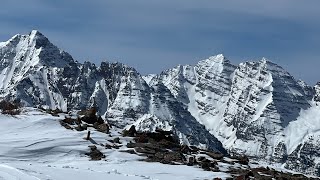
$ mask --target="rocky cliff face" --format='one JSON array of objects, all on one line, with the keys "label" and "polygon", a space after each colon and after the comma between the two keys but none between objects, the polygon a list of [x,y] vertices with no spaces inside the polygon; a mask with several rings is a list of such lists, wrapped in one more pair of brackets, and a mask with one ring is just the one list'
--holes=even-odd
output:
[{"label": "rocky cliff face", "polygon": [[90,62],[78,63],[67,53],[54,46],[44,35],[37,31],[33,31],[28,35],[17,35],[6,42],[0,43],[0,98],[11,100],[20,100],[25,106],[39,106],[52,109],[58,108],[65,111],[73,109],[83,109],[94,106],[98,107],[98,113],[120,127],[126,128],[133,124],[140,130],[147,131],[154,131],[158,128],[174,131],[182,143],[200,146],[223,152],[227,149],[231,153],[244,153],[256,160],[283,165],[289,169],[320,176],[319,164],[320,160],[319,150],[320,128],[320,110],[318,106],[320,94],[319,85],[313,88],[300,81],[295,80],[292,76],[281,67],[265,59],[255,62],[246,62],[236,66],[221,54],[201,61],[194,66],[188,65],[181,65],[165,71],[158,75],[151,75],[143,77],[134,69],[120,63],[103,62],[98,66]]}]

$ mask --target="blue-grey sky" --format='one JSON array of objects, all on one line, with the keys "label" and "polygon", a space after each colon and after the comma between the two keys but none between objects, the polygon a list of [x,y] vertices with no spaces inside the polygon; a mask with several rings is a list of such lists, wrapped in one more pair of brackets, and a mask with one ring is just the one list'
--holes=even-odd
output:
[{"label": "blue-grey sky", "polygon": [[235,64],[250,60],[258,60],[265,57],[282,66],[298,79],[303,79],[311,85],[320,80],[320,50],[320,20],[320,0],[240,0],[130,0],[2,0],[0,4],[0,41],[5,41],[15,34],[26,34],[33,29],[38,29],[44,34],[55,44],[69,53],[77,60],[81,62],[88,60],[98,63],[103,60],[112,61],[119,61],[134,67],[143,74],[156,73],[179,64],[194,64],[200,60],[216,54],[222,53]]}]

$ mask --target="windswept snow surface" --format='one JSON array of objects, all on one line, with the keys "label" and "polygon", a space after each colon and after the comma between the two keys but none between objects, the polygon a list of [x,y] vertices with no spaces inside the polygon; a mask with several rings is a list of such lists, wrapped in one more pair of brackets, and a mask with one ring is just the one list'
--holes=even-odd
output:
[{"label": "windswept snow surface", "polygon": [[20,179],[27,180],[38,180],[40,179],[33,176],[31,176],[15,168],[5,165],[0,164],[0,179],[3,180],[16,180]]},{"label": "windswept snow surface", "polygon": [[[225,179],[228,175],[224,173],[205,172],[199,168],[184,166],[173,166],[156,163],[150,163],[139,161],[142,157],[113,150],[107,150],[98,145],[106,143],[108,135],[94,131],[92,131],[92,138],[97,147],[107,156],[105,160],[99,161],[90,161],[84,154],[89,151],[88,145],[92,145],[92,142],[83,139],[86,135],[87,131],[81,132],[73,131],[64,129],[59,123],[59,120],[65,116],[55,117],[31,108],[24,111],[23,115],[13,117],[0,114],[0,130],[1,134],[0,145],[0,179],[11,180],[21,179],[26,180],[35,180],[39,179],[56,180],[74,179],[81,180],[93,179],[97,180],[108,179],[128,179],[132,180],[149,179],[168,179],[172,180],[201,179],[212,179],[215,177],[220,177]],[[113,131],[112,134],[115,135],[119,132]]]}]

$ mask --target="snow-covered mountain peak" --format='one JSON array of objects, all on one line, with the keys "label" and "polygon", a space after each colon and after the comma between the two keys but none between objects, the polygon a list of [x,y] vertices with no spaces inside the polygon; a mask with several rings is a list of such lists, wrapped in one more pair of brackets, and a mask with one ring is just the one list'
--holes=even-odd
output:
[{"label": "snow-covered mountain peak", "polygon": [[281,66],[266,58],[261,58],[263,59],[259,61],[261,65],[262,63],[265,67],[266,66],[267,69],[271,71],[276,71],[284,73],[288,75],[291,75]]},{"label": "snow-covered mountain peak", "polygon": [[226,60],[226,57],[222,54],[217,54],[219,55],[211,56],[209,58],[210,60],[218,62],[222,62]]},{"label": "snow-covered mountain peak", "polygon": [[50,44],[51,44],[48,38],[41,33],[41,32],[37,30],[32,30],[34,31],[31,31],[27,37],[28,41],[31,44],[29,45],[34,45],[36,49],[38,49],[42,47],[44,47]]},{"label": "snow-covered mountain peak", "polygon": [[219,55],[211,56],[207,59],[201,61],[197,64],[205,64],[203,63],[212,64],[214,63],[219,64],[230,63],[230,61],[222,54],[217,54]]},{"label": "snow-covered mountain peak", "polygon": [[36,30],[32,30],[29,34],[30,35],[28,35],[30,39],[36,39],[34,40],[38,39],[45,38],[47,39],[40,31]]},{"label": "snow-covered mountain peak", "polygon": [[20,65],[24,64],[29,67],[39,66],[38,67],[43,65],[53,67],[64,67],[70,63],[74,63],[73,58],[67,53],[61,50],[50,42],[49,39],[40,32],[36,30],[32,30],[28,35],[16,35],[12,38],[6,42],[0,44],[0,60],[7,62],[3,64],[10,64],[9,60],[11,60],[11,65]]},{"label": "snow-covered mountain peak", "polygon": [[32,30],[29,34],[29,35],[34,37],[39,36],[45,36],[38,30]]},{"label": "snow-covered mountain peak", "polygon": [[267,66],[273,67],[277,67],[281,69],[283,69],[283,68],[271,60],[265,57],[262,57],[261,60],[257,61],[261,64],[265,64]]},{"label": "snow-covered mountain peak", "polygon": [[[51,93],[56,90],[56,87],[50,87],[50,83],[59,79],[58,77],[54,77],[58,72],[58,68],[63,68],[75,63],[72,57],[67,53],[61,50],[50,42],[43,34],[38,31],[34,30],[27,35],[16,35],[8,41],[1,43],[0,50],[0,97],[7,97],[10,93],[12,98],[21,98],[23,102],[28,105],[36,104],[39,100],[44,102],[39,104],[46,104],[51,108],[65,106],[62,100],[57,97],[50,97]],[[23,98],[31,95],[39,99],[37,100]],[[37,90],[39,94],[35,93]],[[58,94],[54,95],[58,97]]]},{"label": "snow-covered mountain peak", "polygon": [[98,68],[99,71],[103,74],[109,76],[109,73],[111,76],[111,74],[119,76],[123,76],[127,77],[132,76],[138,76],[142,79],[141,75],[140,74],[136,69],[125,64],[118,62],[111,62],[103,61]]},{"label": "snow-covered mountain peak", "polygon": [[15,35],[7,41],[3,42],[0,42],[0,48],[7,46],[8,44],[16,42],[16,45],[18,43],[22,35],[18,34]]},{"label": "snow-covered mountain peak", "polygon": [[239,64],[238,69],[241,69],[241,71],[252,71],[253,73],[257,73],[257,72],[261,73],[265,75],[268,74],[273,77],[283,77],[285,80],[285,78],[292,79],[295,81],[296,81],[292,75],[284,69],[284,68],[268,59],[264,58],[260,59],[262,60],[256,61],[249,61],[242,63]]},{"label": "snow-covered mountain peak", "polygon": [[36,41],[40,39],[47,39],[45,40],[49,41],[48,38],[45,37],[42,33],[37,30],[32,30],[29,34],[25,35],[17,34],[10,38],[9,40],[5,42],[1,42],[2,45],[6,45],[10,43],[13,45],[15,45],[21,41],[28,40],[27,43],[27,44],[31,45],[34,41]]},{"label": "snow-covered mountain peak", "polygon": [[230,76],[235,69],[235,66],[232,64],[230,62],[224,55],[220,54],[218,55],[209,57],[208,59],[202,60],[197,63],[194,68],[195,70],[195,76],[199,78],[197,79],[206,79],[210,81],[219,79],[220,78],[224,75],[221,74],[224,74],[230,78]]},{"label": "snow-covered mountain peak", "polygon": [[261,57],[263,58],[259,61],[261,62],[267,64],[265,63],[271,62],[268,58],[264,57]]}]

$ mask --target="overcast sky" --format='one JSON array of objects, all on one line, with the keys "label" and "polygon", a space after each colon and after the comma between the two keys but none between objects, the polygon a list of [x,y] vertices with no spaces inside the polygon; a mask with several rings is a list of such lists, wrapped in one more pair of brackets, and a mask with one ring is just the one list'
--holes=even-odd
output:
[{"label": "overcast sky", "polygon": [[156,73],[179,64],[193,64],[210,56],[222,53],[235,64],[250,60],[258,60],[265,57],[282,66],[298,79],[302,79],[312,85],[320,80],[320,20],[320,0],[220,0],[82,0],[1,0],[0,7],[0,41],[5,41],[15,34],[26,34],[35,29],[39,30],[51,40],[54,44],[68,52],[77,60],[81,62],[88,60],[98,63],[103,60],[112,61],[119,61],[134,67],[143,74]]}]

